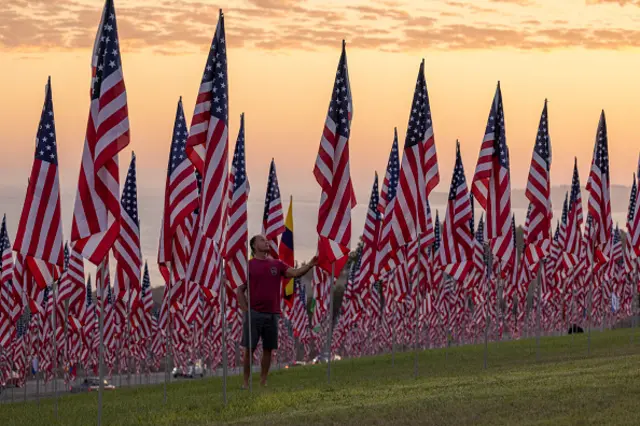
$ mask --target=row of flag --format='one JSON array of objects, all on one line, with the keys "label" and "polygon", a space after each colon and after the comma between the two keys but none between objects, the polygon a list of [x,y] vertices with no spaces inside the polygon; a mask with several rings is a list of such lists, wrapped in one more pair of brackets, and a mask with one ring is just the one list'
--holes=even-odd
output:
[{"label": "row of flag", "polygon": [[[518,250],[515,221],[511,208],[510,161],[500,83],[493,98],[472,181],[467,185],[460,144],[456,144],[456,160],[442,225],[437,211],[434,222],[428,198],[441,179],[423,60],[419,68],[403,150],[395,133],[384,179],[375,174],[360,246],[349,264],[348,278],[337,322],[331,309],[332,285],[350,259],[351,209],[357,204],[349,169],[349,140],[354,110],[344,41],[313,173],[321,191],[317,225],[319,266],[313,270],[310,304],[302,281],[283,281],[282,348],[293,360],[297,341],[308,355],[331,342],[330,349],[354,356],[388,350],[389,341],[408,342],[412,336],[425,347],[442,344],[453,335],[471,341],[491,323],[498,337],[506,330],[516,338],[529,326],[529,286],[536,279],[542,296],[532,301],[544,311],[544,326],[549,330],[570,322],[611,320],[632,313],[633,296],[638,292],[638,259],[640,255],[640,208],[635,175],[625,233],[614,227],[611,215],[608,140],[604,111],[598,125],[592,165],[587,183],[588,207],[585,221],[576,159],[572,186],[554,232],[550,194],[552,153],[546,100],[534,145],[526,193],[530,205],[524,224],[524,249]],[[47,84],[27,194],[13,246],[4,221],[0,236],[2,260],[0,297],[0,378],[14,371],[23,372],[33,358],[51,378],[60,367],[70,375],[76,364],[94,370],[103,359],[109,370],[159,368],[162,357],[171,356],[179,367],[194,359],[206,359],[216,367],[224,350],[235,355],[241,332],[241,315],[234,290],[247,281],[248,249],[247,201],[250,189],[245,156],[245,118],[242,114],[233,155],[229,156],[229,101],[226,36],[222,12],[209,50],[189,128],[180,99],[177,106],[169,157],[157,263],[166,285],[159,311],[154,309],[147,269],[141,254],[135,157],[134,153],[121,192],[118,155],[130,142],[127,100],[113,0],[106,0],[92,54],[91,100],[69,245],[64,244],[61,221],[57,152],[51,80]],[[295,263],[292,199],[285,220],[275,164],[271,161],[261,230],[269,242],[272,256]],[[90,281],[85,284],[84,259],[96,265],[95,296]],[[476,226],[474,212],[476,202],[484,212]],[[110,265],[111,256],[116,263],[112,283]]]}]

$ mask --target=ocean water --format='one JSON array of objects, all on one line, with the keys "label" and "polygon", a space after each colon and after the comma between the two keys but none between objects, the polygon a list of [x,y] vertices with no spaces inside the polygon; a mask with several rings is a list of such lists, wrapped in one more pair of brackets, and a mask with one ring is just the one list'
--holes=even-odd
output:
[{"label": "ocean water", "polygon": [[[152,286],[159,286],[164,284],[156,263],[159,235],[164,199],[164,192],[156,188],[138,187],[139,214],[141,225],[141,239],[143,258],[148,261]],[[294,244],[296,259],[300,261],[306,261],[316,253],[317,236],[316,232],[317,216],[319,201],[317,186],[306,192],[293,194],[294,202]],[[26,185],[0,185],[0,214],[6,213],[8,230],[13,244],[17,225],[22,209]],[[249,236],[261,232],[264,197],[263,191],[252,191],[248,202]],[[75,196],[75,188],[63,187],[61,191],[61,204],[65,239],[69,239]],[[352,211],[352,248],[354,248],[363,230],[368,199],[360,195],[358,205]],[[622,198],[614,202],[613,222],[619,222],[622,228],[626,222],[626,203]],[[441,220],[444,216],[446,207],[446,194],[438,193],[432,197],[433,201],[431,207],[435,219],[435,210],[439,211]],[[527,208],[515,207],[513,209],[517,224],[523,223]],[[514,206],[522,206],[526,205],[519,191],[514,191]],[[95,265],[85,262],[85,273],[95,276]],[[283,196],[283,213],[286,217],[289,200]],[[475,217],[480,218],[481,209],[476,205]],[[561,210],[554,209],[554,217],[560,218]],[[554,206],[562,206],[561,202],[554,199]],[[583,198],[587,198],[584,191]],[[113,261],[111,267],[115,266]]]}]

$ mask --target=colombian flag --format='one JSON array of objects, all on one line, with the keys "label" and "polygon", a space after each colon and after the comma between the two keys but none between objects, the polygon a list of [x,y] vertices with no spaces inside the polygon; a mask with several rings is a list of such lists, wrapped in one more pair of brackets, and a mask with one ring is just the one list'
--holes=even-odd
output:
[{"label": "colombian flag", "polygon": [[[290,202],[285,224],[285,230],[281,237],[278,252],[279,259],[286,264],[294,268],[295,259],[294,256],[293,228],[292,205],[292,197],[290,197]],[[289,279],[283,278],[283,295],[287,310],[292,309],[294,294],[294,279]]]}]

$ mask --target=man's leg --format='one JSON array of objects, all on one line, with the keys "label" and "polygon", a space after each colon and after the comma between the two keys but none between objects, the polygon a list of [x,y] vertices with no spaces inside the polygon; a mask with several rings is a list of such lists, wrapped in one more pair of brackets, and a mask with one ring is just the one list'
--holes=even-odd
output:
[{"label": "man's leg", "polygon": [[263,339],[263,355],[261,363],[261,385],[266,386],[269,371],[271,363],[272,351],[278,349],[278,327],[279,315],[271,314],[267,319],[266,317]]},{"label": "man's leg", "polygon": [[263,354],[261,362],[261,385],[266,386],[268,374],[270,369],[272,354],[272,349],[265,349],[263,346]]},{"label": "man's leg", "polygon": [[251,358],[249,354],[250,352],[249,348],[245,348],[244,351],[243,359],[244,375],[244,383],[243,387],[248,389],[249,385],[249,379],[251,372]]}]

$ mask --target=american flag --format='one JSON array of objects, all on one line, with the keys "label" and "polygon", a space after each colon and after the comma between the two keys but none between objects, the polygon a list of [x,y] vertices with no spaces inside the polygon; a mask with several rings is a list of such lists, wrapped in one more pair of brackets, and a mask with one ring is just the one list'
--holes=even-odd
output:
[{"label": "american flag", "polygon": [[4,312],[3,318],[9,319],[10,323],[14,323],[18,318],[22,311],[22,305],[21,284],[14,281],[14,268],[12,250],[7,228],[6,223],[6,215],[4,215],[0,232],[0,313]]},{"label": "american flag", "polygon": [[336,275],[340,271],[346,262],[345,252],[349,248],[351,237],[351,210],[357,203],[350,176],[349,157],[349,138],[353,109],[347,62],[345,42],[343,40],[342,51],[338,66],[331,99],[314,169],[315,178],[322,190],[318,218],[317,230],[320,240],[318,245],[319,259],[319,265],[326,270],[331,269],[330,264],[336,262]]},{"label": "american flag", "polygon": [[430,248],[429,277],[428,281],[429,285],[428,291],[433,295],[440,289],[443,274],[440,251],[441,245],[441,229],[438,211],[436,211],[436,214],[434,226],[434,240],[433,244]]},{"label": "american flag", "polygon": [[528,250],[537,250],[537,258],[541,258],[547,254],[550,246],[551,234],[551,222],[553,214],[551,202],[550,179],[550,169],[552,160],[551,149],[551,142],[549,136],[548,125],[547,102],[546,99],[541,116],[531,162],[527,185],[525,193],[532,207],[528,232]]},{"label": "american flag", "polygon": [[384,270],[389,271],[396,265],[396,253],[392,246],[393,228],[393,212],[396,199],[400,165],[399,161],[397,129],[394,129],[394,138],[381,191],[379,206],[383,204],[385,205],[378,244],[378,251],[376,255],[376,260],[375,273],[377,275]]},{"label": "american flag", "polygon": [[123,77],[115,10],[113,0],[106,0],[94,45],[92,60],[92,74],[91,101],[74,210],[71,238],[76,250],[96,265],[103,260],[113,245],[118,235],[120,208],[119,201],[119,171],[117,154],[129,144],[130,138],[126,89]]},{"label": "american flag", "polygon": [[[399,165],[398,143],[397,128],[394,128],[394,138],[387,165],[385,176],[382,184],[378,208],[381,214],[385,214],[388,203],[395,196],[399,169],[400,163]],[[391,189],[392,182],[396,183]],[[394,196],[390,196],[392,192]]]},{"label": "american flag", "polygon": [[432,190],[439,182],[439,174],[430,106],[425,77],[424,76],[424,59],[421,63],[417,79],[405,141],[399,179],[399,185],[396,202],[394,206],[394,249],[406,244],[425,234],[429,245],[433,242],[433,229],[428,212],[428,198]]},{"label": "american flag", "polygon": [[199,194],[197,180],[194,168],[185,153],[188,135],[181,98],[177,106],[168,163],[165,190],[164,208],[158,254],[158,264],[166,282],[170,281],[172,275],[175,283],[179,283],[185,279],[192,236],[191,228],[195,225],[194,213],[199,203]]},{"label": "american flag", "polygon": [[375,280],[375,262],[378,243],[380,222],[381,216],[379,209],[378,176],[376,172],[373,184],[362,237],[363,246],[361,255],[359,259],[360,265],[357,276],[354,281],[354,289],[356,293],[365,294],[369,293]]},{"label": "american flag", "polygon": [[61,277],[58,297],[59,303],[69,299],[69,313],[77,316],[82,312],[83,298],[85,291],[85,283],[84,262],[82,256],[76,250],[72,249],[68,256],[68,267]]},{"label": "american flag", "polygon": [[128,298],[130,303],[134,303],[140,297],[142,257],[140,243],[140,226],[137,195],[136,158],[133,151],[120,202],[121,206],[120,225],[119,235],[114,247],[114,256],[117,262],[116,270],[119,294],[114,295],[120,300],[124,300]]},{"label": "american flag", "polygon": [[594,228],[593,238],[590,242],[597,246],[604,247],[610,240],[613,226],[612,222],[610,196],[609,154],[608,149],[608,138],[604,111],[602,111],[600,117],[594,149],[590,173],[587,184],[586,189],[589,194],[588,209],[588,213],[593,219],[592,225]]},{"label": "american flag", "polygon": [[220,10],[219,20],[206,63],[195,107],[186,148],[186,153],[198,171],[202,174],[204,182],[201,195],[200,226],[205,236],[213,239],[219,249],[225,226],[228,197],[228,102],[227,60],[224,23],[224,16]]},{"label": "american flag", "polygon": [[640,204],[637,192],[638,187],[638,179],[640,179],[640,160],[639,158],[638,173],[634,178],[634,187],[636,188],[636,192],[631,195],[627,224],[627,228],[629,235],[629,240],[635,252],[636,256],[640,257]]},{"label": "american flag", "polygon": [[582,235],[581,230],[583,222],[583,211],[579,175],[577,165],[577,157],[574,161],[574,166],[570,196],[569,201],[566,230],[564,236],[564,240],[560,242],[564,249],[563,258],[563,263],[568,270],[576,267],[580,259],[580,255],[582,250]]},{"label": "american flag", "polygon": [[[471,189],[475,198],[486,212],[485,228],[487,238],[491,240],[509,233],[511,225],[510,215],[511,207],[509,151],[507,147],[501,91],[499,82],[492,104],[483,141],[481,147]],[[504,253],[499,250],[498,257],[502,257]]]},{"label": "american flag", "polygon": [[472,265],[473,249],[473,236],[470,226],[470,222],[473,214],[461,157],[459,142],[456,142],[456,161],[451,182],[447,205],[446,215],[443,222],[442,239],[442,248],[440,252],[442,264],[446,273],[456,280],[461,283],[466,279]]},{"label": "american flag", "polygon": [[228,217],[228,225],[225,258],[225,274],[233,290],[246,283],[247,279],[248,253],[248,231],[247,202],[250,189],[246,171],[245,150],[244,117],[244,113],[241,117],[240,128],[235,148],[232,164],[230,179],[231,190]]},{"label": "american flag", "polygon": [[138,325],[138,330],[142,338],[146,338],[151,337],[151,314],[153,307],[153,303],[148,266],[146,262],[145,262],[142,282],[140,302],[133,311]]},{"label": "american flag", "polygon": [[14,243],[14,250],[25,256],[29,270],[33,275],[39,289],[42,289],[59,277],[59,274],[64,264],[62,223],[61,219],[57,145],[50,77],[45,90],[45,99],[37,134],[35,156],[25,200]]},{"label": "american flag", "polygon": [[262,228],[262,232],[269,244],[271,257],[278,260],[278,238],[285,230],[285,226],[279,187],[276,171],[275,162],[273,158],[271,161],[264,206]]}]

